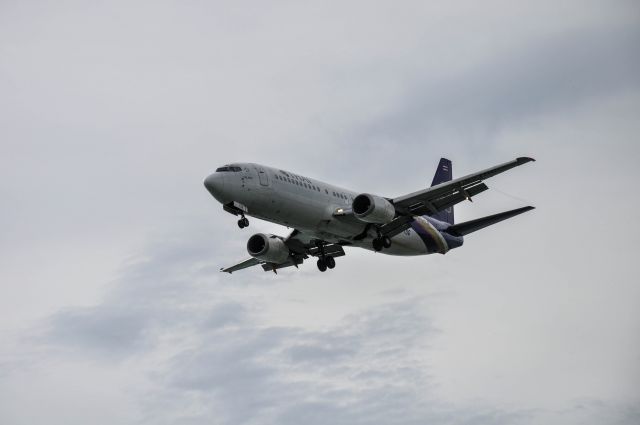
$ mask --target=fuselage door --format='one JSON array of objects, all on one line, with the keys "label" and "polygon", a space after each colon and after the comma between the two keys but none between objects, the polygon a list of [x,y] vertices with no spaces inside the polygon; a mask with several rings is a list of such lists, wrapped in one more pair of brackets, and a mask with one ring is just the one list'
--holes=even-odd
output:
[{"label": "fuselage door", "polygon": [[268,175],[265,170],[261,167],[256,167],[258,173],[260,185],[265,186],[269,186],[269,179]]}]

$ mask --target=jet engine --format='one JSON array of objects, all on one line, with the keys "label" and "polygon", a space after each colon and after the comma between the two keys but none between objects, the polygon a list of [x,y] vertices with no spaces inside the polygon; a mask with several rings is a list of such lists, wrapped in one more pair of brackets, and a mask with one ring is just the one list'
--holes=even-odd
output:
[{"label": "jet engine", "polygon": [[257,233],[250,237],[247,243],[247,251],[251,256],[267,262],[279,264],[285,262],[289,256],[289,249],[280,237],[270,234]]},{"label": "jet engine", "polygon": [[391,222],[395,216],[395,207],[387,200],[381,197],[364,193],[366,194],[357,195],[352,204],[352,209],[356,217],[360,220],[368,223],[381,224],[385,224]]}]

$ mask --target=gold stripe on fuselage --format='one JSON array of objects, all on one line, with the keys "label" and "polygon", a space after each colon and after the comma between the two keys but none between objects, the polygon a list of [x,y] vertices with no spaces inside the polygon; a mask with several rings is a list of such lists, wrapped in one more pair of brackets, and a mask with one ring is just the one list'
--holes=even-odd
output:
[{"label": "gold stripe on fuselage", "polygon": [[430,235],[438,246],[439,250],[437,251],[442,254],[445,254],[449,249],[448,245],[440,233],[429,221],[422,217],[415,217],[415,221]]}]

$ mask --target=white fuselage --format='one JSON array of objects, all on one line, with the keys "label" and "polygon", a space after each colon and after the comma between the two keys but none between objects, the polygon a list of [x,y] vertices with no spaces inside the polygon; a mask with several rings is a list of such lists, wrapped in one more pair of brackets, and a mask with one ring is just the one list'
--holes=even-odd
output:
[{"label": "white fuselage", "polygon": [[[323,240],[329,242],[346,244],[372,250],[372,241],[377,235],[374,227],[358,219],[352,214],[340,215],[340,209],[350,210],[353,200],[359,193],[283,170],[252,163],[238,163],[223,167],[205,179],[205,185],[211,194],[223,205],[235,202],[247,208],[244,214],[296,229],[310,238]],[[435,252],[446,253],[449,247],[440,230],[446,225],[430,218],[415,217],[410,228],[393,237],[391,247],[381,252],[393,255],[421,255]],[[424,238],[430,238],[430,242],[426,243]]]}]

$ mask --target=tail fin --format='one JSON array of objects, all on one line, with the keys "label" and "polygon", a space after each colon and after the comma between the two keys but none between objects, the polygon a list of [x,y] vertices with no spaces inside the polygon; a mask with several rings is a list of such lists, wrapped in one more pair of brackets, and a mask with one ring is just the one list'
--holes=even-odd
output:
[{"label": "tail fin", "polygon": [[[431,184],[433,186],[452,180],[452,163],[449,159],[441,158]],[[432,217],[440,221],[446,222],[453,225],[454,223],[454,213],[453,206],[448,208],[433,215]]]},{"label": "tail fin", "polygon": [[469,221],[454,225],[446,229],[446,232],[455,236],[463,236],[494,224],[507,219],[531,210],[535,208],[531,206],[527,206],[481,218]]}]

